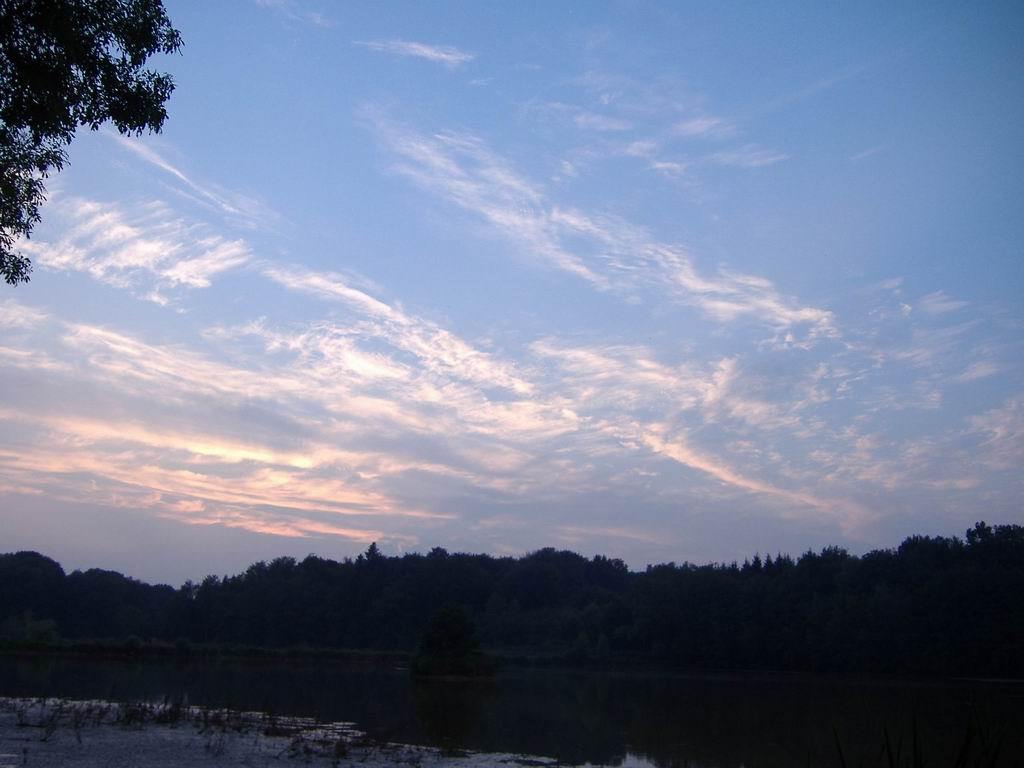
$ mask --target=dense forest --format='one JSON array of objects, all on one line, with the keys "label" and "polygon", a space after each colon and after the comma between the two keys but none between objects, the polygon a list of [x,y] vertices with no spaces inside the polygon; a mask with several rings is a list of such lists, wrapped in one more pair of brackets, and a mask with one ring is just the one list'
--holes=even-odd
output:
[{"label": "dense forest", "polygon": [[449,553],[437,547],[426,555],[383,556],[375,545],[356,558],[338,562],[313,556],[258,562],[237,576],[211,577],[176,588],[144,583],[111,571],[94,569],[66,574],[54,560],[33,552],[0,555],[0,638],[11,648],[63,640],[101,639],[163,641],[181,650],[208,645],[412,651],[430,620],[442,607],[460,607],[468,614],[483,648],[504,655],[584,663],[659,663],[689,668],[1001,675],[1024,676],[1024,526],[977,524],[963,538],[913,536],[894,549],[877,550],[857,557],[836,546],[798,556],[757,556],[743,564],[663,564],[632,573],[621,560],[544,549],[519,558]]}]

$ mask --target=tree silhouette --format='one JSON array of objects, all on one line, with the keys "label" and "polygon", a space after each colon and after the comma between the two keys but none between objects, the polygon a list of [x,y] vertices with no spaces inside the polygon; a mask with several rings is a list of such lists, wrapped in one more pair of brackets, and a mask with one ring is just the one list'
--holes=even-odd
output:
[{"label": "tree silhouette", "polygon": [[68,163],[65,148],[72,140],[77,128],[87,126],[94,131],[109,120],[121,134],[159,132],[167,116],[164,104],[175,87],[170,75],[145,69],[145,63],[155,53],[171,53],[180,50],[181,36],[168,19],[161,0],[0,0],[0,274],[11,286],[28,280],[32,262],[13,247],[20,236],[28,237],[40,218],[39,207],[45,199],[44,180],[52,170],[60,170]]},{"label": "tree silhouette", "polygon": [[440,674],[477,674],[486,670],[480,666],[479,647],[474,628],[469,616],[463,608],[458,606],[446,606],[438,611],[431,619],[420,640],[416,655],[413,661],[413,670],[419,674],[435,675]]},{"label": "tree silhouette", "polygon": [[792,558],[781,553],[744,564],[663,564],[632,573],[621,561],[547,549],[517,558],[444,552],[387,556],[373,546],[353,560],[338,562],[312,556],[300,561],[286,557],[254,564],[240,574],[188,582],[178,589],[144,583],[98,568],[66,575],[57,563],[33,551],[0,556],[0,645],[41,639],[52,632],[69,641],[103,640],[121,645],[130,636],[193,648],[243,646],[419,652],[416,660],[426,674],[480,674],[488,667],[477,647],[513,656],[594,664],[638,661],[700,669],[715,668],[811,671],[888,672],[1024,676],[1024,526],[978,524],[963,537],[910,536],[897,547],[856,555],[834,546]]},{"label": "tree silhouette", "polygon": [[471,622],[465,611],[457,606],[448,606],[440,610],[432,619],[421,639],[419,650],[421,654],[444,659],[462,659],[476,651],[478,647]]}]

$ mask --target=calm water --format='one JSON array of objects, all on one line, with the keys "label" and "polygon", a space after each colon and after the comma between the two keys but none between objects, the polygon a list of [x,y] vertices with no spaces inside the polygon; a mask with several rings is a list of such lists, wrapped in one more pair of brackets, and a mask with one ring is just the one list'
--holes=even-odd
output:
[{"label": "calm water", "polygon": [[845,747],[848,761],[874,763],[882,744],[883,727],[908,745],[914,720],[930,766],[951,764],[971,712],[976,713],[988,729],[1003,731],[1003,754],[1018,765],[1024,755],[1024,684],[971,682],[929,683],[885,680],[844,680],[771,676],[703,676],[616,674],[512,670],[491,681],[413,681],[405,670],[358,665],[236,661],[217,663],[172,663],[0,658],[0,695],[160,701],[179,698],[190,704],[228,707],[351,722],[375,736],[391,741],[490,752],[511,752],[553,757],[569,764],[695,766],[706,768],[745,768],[836,764],[834,727]]}]

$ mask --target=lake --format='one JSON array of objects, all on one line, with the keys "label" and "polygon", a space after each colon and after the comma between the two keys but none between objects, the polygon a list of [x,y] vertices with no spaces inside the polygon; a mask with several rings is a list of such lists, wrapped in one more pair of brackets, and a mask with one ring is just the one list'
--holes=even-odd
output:
[{"label": "lake", "polygon": [[1005,681],[914,681],[891,679],[851,679],[777,675],[698,675],[523,669],[510,669],[489,680],[413,680],[405,669],[377,664],[240,660],[175,662],[99,660],[57,657],[0,657],[0,695],[82,699],[180,701],[189,704],[351,722],[374,737],[387,741],[471,751],[531,754],[571,764],[726,768],[837,764],[836,739],[840,738],[848,764],[875,764],[888,731],[893,747],[902,739],[904,754],[916,733],[927,765],[951,765],[972,716],[987,733],[1001,732],[1004,764],[1019,765],[1024,751],[1024,684]]}]

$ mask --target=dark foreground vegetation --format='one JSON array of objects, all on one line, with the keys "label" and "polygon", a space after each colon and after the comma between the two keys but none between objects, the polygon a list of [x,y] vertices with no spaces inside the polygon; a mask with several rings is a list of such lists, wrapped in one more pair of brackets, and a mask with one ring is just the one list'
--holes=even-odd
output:
[{"label": "dark foreground vegetation", "polygon": [[95,569],[67,574],[52,559],[30,552],[0,555],[0,637],[8,648],[41,647],[62,642],[108,639],[130,653],[153,647],[180,653],[217,646],[414,651],[431,621],[444,607],[460,607],[470,619],[482,648],[510,657],[529,657],[578,663],[647,662],[690,668],[1024,676],[1024,526],[976,524],[964,538],[914,536],[895,548],[854,556],[835,546],[794,559],[787,554],[728,565],[664,564],[633,573],[619,560],[545,549],[520,558],[448,553],[438,548],[425,555],[383,556],[374,545],[356,559],[337,562],[312,556],[298,562],[289,557],[252,565],[244,573],[180,586],[149,585],[114,572]]}]

